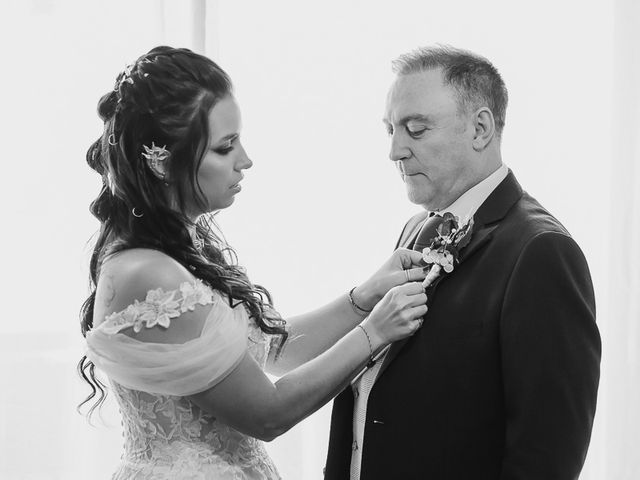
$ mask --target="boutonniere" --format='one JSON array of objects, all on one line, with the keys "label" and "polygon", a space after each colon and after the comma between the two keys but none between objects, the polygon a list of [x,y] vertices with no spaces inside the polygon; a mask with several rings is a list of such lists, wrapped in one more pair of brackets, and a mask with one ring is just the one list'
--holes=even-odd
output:
[{"label": "boutonniere", "polygon": [[428,273],[423,283],[425,289],[444,273],[451,273],[459,262],[460,251],[468,244],[471,238],[473,227],[473,217],[468,217],[461,223],[459,218],[448,212],[443,214],[443,221],[436,229],[437,234],[432,240],[430,246],[423,249],[423,259],[430,268]]},{"label": "boutonniere", "polygon": [[[461,223],[459,218],[448,212],[442,216],[442,222],[438,226],[436,230],[436,235],[432,240],[430,246],[423,249],[423,260],[430,266],[429,271],[423,283],[425,289],[441,276],[442,272],[450,273],[454,270],[454,266],[458,264],[460,251],[470,242],[474,223],[473,217],[469,216]],[[381,358],[390,350],[391,345],[388,345],[373,358],[373,364]],[[362,376],[370,367],[368,364],[351,382],[352,385],[358,382]]]}]

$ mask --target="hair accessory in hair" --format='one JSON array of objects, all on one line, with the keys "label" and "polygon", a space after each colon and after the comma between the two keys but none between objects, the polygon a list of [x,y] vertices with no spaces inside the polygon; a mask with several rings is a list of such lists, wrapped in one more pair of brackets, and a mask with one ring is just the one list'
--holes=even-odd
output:
[{"label": "hair accessory in hair", "polygon": [[131,211],[133,216],[137,218],[140,218],[144,216],[144,214],[142,213],[137,213],[136,211],[136,207],[133,207]]},{"label": "hair accessory in hair", "polygon": [[135,64],[129,64],[124,68],[121,79],[114,90],[119,90],[125,82],[127,83],[134,84],[134,82],[131,76],[131,73]]},{"label": "hair accessory in hair", "polygon": [[[150,166],[155,172],[160,173],[164,171],[162,164],[171,156],[170,152],[166,149],[166,145],[162,147],[155,146],[153,141],[151,148],[145,145],[143,147],[146,153],[142,153],[143,157],[150,161]],[[165,173],[162,173],[163,178]]]}]

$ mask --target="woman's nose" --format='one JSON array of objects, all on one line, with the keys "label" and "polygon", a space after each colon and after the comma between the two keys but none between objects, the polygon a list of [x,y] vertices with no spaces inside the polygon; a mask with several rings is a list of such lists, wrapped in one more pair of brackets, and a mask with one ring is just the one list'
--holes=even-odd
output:
[{"label": "woman's nose", "polygon": [[241,145],[241,150],[237,165],[237,170],[241,170],[250,168],[254,165],[252,161],[248,156],[246,152],[242,146]]}]

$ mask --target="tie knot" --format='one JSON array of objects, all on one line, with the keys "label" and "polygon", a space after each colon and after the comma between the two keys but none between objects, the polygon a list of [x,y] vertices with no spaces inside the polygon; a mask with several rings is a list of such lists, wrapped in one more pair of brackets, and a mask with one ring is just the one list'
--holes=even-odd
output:
[{"label": "tie knot", "polygon": [[436,212],[430,212],[429,216],[423,224],[413,245],[412,250],[421,251],[425,248],[431,245],[431,241],[436,235],[438,226],[443,222],[443,218]]}]

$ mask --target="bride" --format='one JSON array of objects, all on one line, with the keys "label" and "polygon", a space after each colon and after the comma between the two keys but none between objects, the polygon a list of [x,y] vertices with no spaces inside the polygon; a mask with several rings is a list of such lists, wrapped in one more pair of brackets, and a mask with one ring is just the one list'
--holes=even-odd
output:
[{"label": "bride", "polygon": [[[101,98],[97,111],[104,122],[104,134],[88,149],[87,163],[102,176],[102,189],[90,209],[102,224],[90,264],[93,291],[82,308],[82,329],[87,349],[77,368],[93,390],[83,404],[91,403],[90,413],[104,401],[107,387],[98,379],[97,370],[104,373],[121,410],[125,439],[124,453],[114,479],[280,479],[261,441],[271,441],[334,398],[384,346],[416,332],[427,309],[421,281],[424,277],[420,253],[399,249],[370,279],[324,307],[284,321],[274,309],[266,289],[252,283],[235,261],[234,252],[210,229],[209,214],[230,206],[241,189],[243,171],[253,166],[240,141],[240,114],[228,75],[209,59],[185,49],[158,47],[142,56],[117,77],[115,88]],[[273,383],[265,370],[281,378]]]}]

